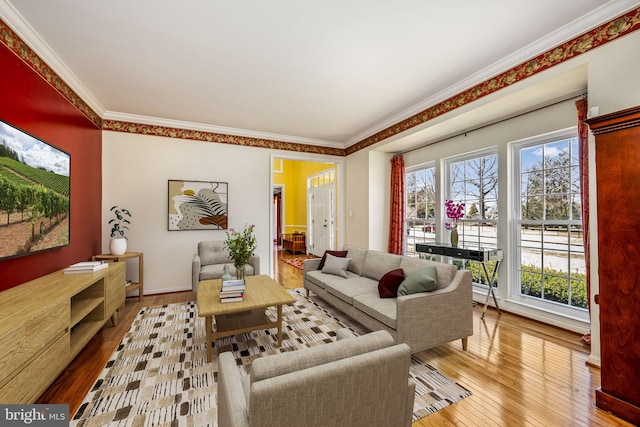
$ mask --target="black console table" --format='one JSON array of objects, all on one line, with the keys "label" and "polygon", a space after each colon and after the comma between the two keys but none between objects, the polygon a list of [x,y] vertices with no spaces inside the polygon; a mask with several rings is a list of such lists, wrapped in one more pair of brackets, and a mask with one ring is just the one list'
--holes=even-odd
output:
[{"label": "black console table", "polygon": [[[434,255],[438,255],[477,261],[482,265],[483,271],[489,289],[486,297],[485,304],[481,318],[484,318],[487,309],[490,296],[492,297],[496,308],[500,315],[500,310],[496,296],[495,297],[494,287],[497,283],[496,275],[500,264],[503,259],[503,250],[480,247],[455,247],[448,244],[437,243],[431,244],[423,243],[425,244],[416,243],[416,252]],[[497,261],[490,275],[489,273],[486,264],[487,261]]]}]

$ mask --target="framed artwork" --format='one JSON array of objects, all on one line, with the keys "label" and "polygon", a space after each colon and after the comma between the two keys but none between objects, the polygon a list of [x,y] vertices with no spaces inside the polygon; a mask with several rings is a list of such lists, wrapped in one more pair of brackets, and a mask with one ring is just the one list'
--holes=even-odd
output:
[{"label": "framed artwork", "polygon": [[228,226],[228,183],[223,182],[168,180],[168,231],[191,230],[226,230]]}]

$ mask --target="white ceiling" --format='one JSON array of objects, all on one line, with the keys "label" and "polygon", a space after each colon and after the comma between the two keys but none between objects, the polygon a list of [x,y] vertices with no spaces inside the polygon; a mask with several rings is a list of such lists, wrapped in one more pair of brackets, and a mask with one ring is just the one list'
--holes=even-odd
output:
[{"label": "white ceiling", "polygon": [[[339,0],[258,0],[230,1],[208,0],[0,0],[0,16],[103,118],[141,122],[199,124],[220,132],[339,147],[347,147],[378,131],[639,5],[637,0],[455,0]],[[415,137],[400,145],[403,150],[425,139]],[[492,119],[481,115],[478,122]]]}]

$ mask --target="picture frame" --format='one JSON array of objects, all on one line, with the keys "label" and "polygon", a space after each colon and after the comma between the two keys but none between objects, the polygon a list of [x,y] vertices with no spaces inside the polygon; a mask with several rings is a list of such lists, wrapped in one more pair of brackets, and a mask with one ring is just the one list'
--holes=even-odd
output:
[{"label": "picture frame", "polygon": [[206,181],[168,180],[168,231],[200,230],[228,230],[228,182]]}]

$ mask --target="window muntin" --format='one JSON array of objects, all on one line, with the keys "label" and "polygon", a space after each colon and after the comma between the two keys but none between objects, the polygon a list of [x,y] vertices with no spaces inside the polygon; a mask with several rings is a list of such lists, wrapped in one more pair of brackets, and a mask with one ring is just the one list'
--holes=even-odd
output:
[{"label": "window muntin", "polygon": [[517,162],[516,184],[518,205],[517,209],[516,228],[518,260],[516,291],[523,299],[560,304],[570,308],[583,310],[587,308],[586,281],[586,267],[582,231],[579,173],[578,140],[573,130],[569,133],[560,134],[550,139],[515,146],[515,158]]},{"label": "window muntin", "polygon": [[[454,159],[448,160],[448,178],[449,186],[446,198],[465,203],[465,215],[460,221],[458,228],[460,246],[476,246],[490,248],[497,248],[498,200],[498,157],[494,150]],[[456,265],[472,270],[473,276],[473,282],[482,284],[486,282],[480,263],[475,261],[453,260]],[[444,231],[442,241],[449,241],[448,232]],[[494,267],[490,261],[487,266],[491,272]],[[448,222],[447,218],[443,214],[443,222]]]},{"label": "window muntin", "polygon": [[415,249],[415,243],[435,243],[435,224],[436,202],[435,196],[436,186],[436,180],[435,167],[430,165],[412,169],[406,172],[405,187],[405,228],[406,232],[405,245],[405,255],[410,255],[417,256]]}]

